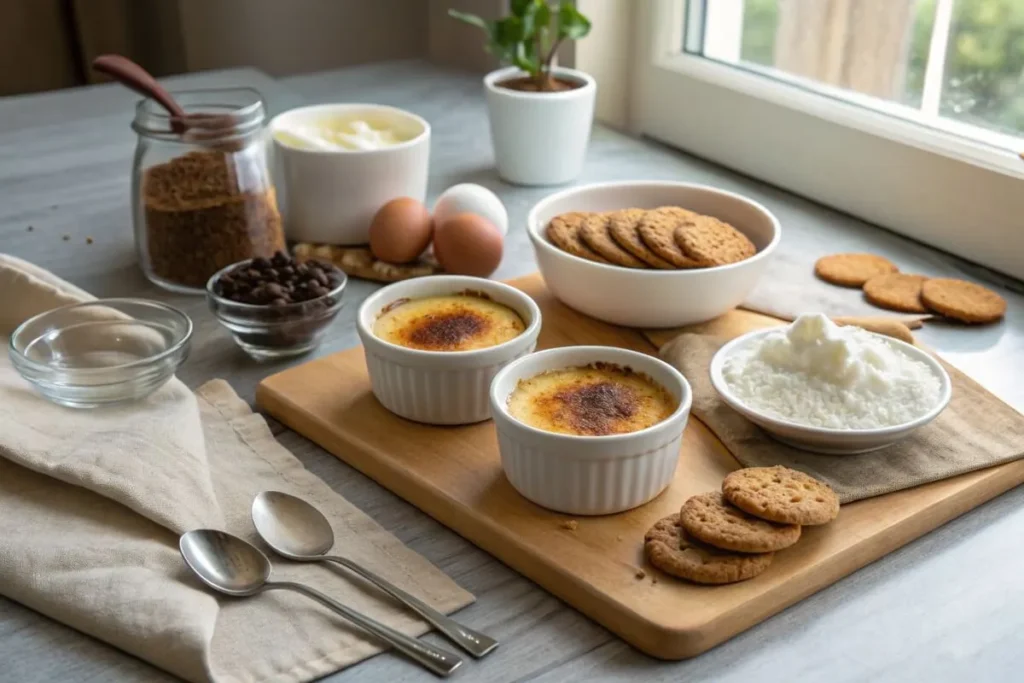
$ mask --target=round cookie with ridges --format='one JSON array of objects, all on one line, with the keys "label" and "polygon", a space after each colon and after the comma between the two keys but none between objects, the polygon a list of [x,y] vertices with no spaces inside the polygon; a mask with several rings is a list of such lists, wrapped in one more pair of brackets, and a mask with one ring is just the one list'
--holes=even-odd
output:
[{"label": "round cookie with ridges", "polygon": [[686,255],[676,241],[674,235],[677,228],[686,224],[693,218],[697,216],[694,212],[678,207],[663,207],[647,212],[638,224],[637,230],[641,240],[651,251],[677,268],[695,268],[700,267],[700,263]]},{"label": "round cookie with ridges", "polygon": [[615,265],[631,268],[648,268],[647,264],[620,246],[611,236],[609,230],[610,215],[606,214],[594,214],[584,220],[580,229],[580,236],[583,242],[594,251]]},{"label": "round cookie with ridges", "polygon": [[608,217],[608,232],[617,244],[637,258],[653,268],[671,270],[677,267],[655,254],[642,240],[639,235],[638,228],[639,223],[646,214],[646,210],[632,208],[611,212]]},{"label": "round cookie with ridges", "polygon": [[842,253],[822,257],[815,263],[814,272],[819,278],[833,284],[848,287],[861,287],[869,280],[876,276],[898,272],[897,266],[887,259],[878,255],[863,253]]},{"label": "round cookie with ridges", "polygon": [[679,523],[679,514],[673,514],[658,521],[645,535],[645,552],[652,565],[664,572],[689,581],[702,584],[729,584],[749,579],[761,574],[771,563],[774,553],[742,554],[720,549],[700,542],[688,535]]},{"label": "round cookie with ridges", "polygon": [[866,282],[863,287],[864,297],[870,303],[881,308],[902,312],[915,313],[927,313],[928,309],[923,304],[921,300],[922,285],[929,279],[922,275],[898,273],[892,273],[874,277]]},{"label": "round cookie with ridges", "polygon": [[755,255],[756,247],[747,237],[732,226],[714,217],[701,215],[693,217],[687,224],[677,227],[674,233],[675,240],[686,255],[706,267],[725,265],[742,261]]},{"label": "round cookie with ridges", "polygon": [[1007,305],[1005,299],[996,293],[982,286],[971,282],[955,279],[938,278],[929,280],[922,285],[921,299],[925,306],[935,312],[962,322],[973,324],[991,323],[1000,320],[1005,314]]},{"label": "round cookie with ridges", "polygon": [[781,524],[818,525],[827,523],[835,519],[839,512],[839,500],[830,486],[802,472],[781,466],[747,468],[734,471],[725,477],[722,486],[722,492],[725,500],[747,513],[766,520]]},{"label": "round cookie with ridges", "polygon": [[800,539],[801,527],[796,524],[776,524],[748,514],[726,502],[719,490],[691,497],[685,502],[680,510],[679,521],[685,531],[698,540],[722,549],[746,553],[760,553],[781,550],[794,544]]},{"label": "round cookie with ridges", "polygon": [[578,212],[569,212],[555,217],[549,222],[546,231],[547,237],[553,244],[567,253],[599,263],[609,263],[609,261],[591,249],[581,238],[580,231],[585,220],[593,214]]}]

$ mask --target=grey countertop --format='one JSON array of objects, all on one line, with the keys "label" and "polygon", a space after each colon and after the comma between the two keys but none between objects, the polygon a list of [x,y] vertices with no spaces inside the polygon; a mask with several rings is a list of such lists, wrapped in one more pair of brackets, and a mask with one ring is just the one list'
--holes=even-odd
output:
[{"label": "grey countertop", "polygon": [[[651,660],[504,565],[296,434],[274,425],[280,440],[316,474],[478,597],[459,617],[499,638],[503,644],[489,659],[469,664],[456,679],[490,681],[534,680],[773,681],[1012,681],[1024,676],[1024,588],[1019,577],[1024,554],[1024,489],[1019,487],[914,542],[694,660],[672,663]],[[99,296],[136,295],[164,300],[185,309],[197,323],[193,354],[179,376],[192,387],[214,377],[224,377],[249,401],[259,380],[288,363],[256,364],[241,353],[207,312],[203,299],[168,294],[150,285],[136,268],[127,189],[135,135],[129,129],[134,95],[116,86],[100,86],[0,100],[0,250],[35,262]],[[618,179],[676,179],[710,184],[743,193],[767,205],[779,218],[785,231],[781,248],[809,268],[818,255],[853,249],[887,254],[906,270],[987,281],[1009,300],[1007,320],[980,329],[930,323],[917,337],[1017,408],[1024,409],[1024,298],[1021,284],[790,194],[665,147],[597,127],[582,182]],[[273,113],[307,102],[364,101],[400,106],[424,116],[433,127],[430,197],[458,182],[477,182],[494,190],[506,202],[511,220],[505,258],[495,278],[515,277],[536,270],[525,232],[525,213],[551,189],[512,187],[499,180],[494,172],[479,78],[410,61],[348,69],[275,81],[252,69],[213,72],[170,79],[176,88],[249,85],[263,91]],[[5,599],[0,599],[0,681],[157,681],[171,678],[146,664]],[[385,654],[327,679],[332,681],[432,680],[404,660]],[[358,304],[375,286],[355,280],[346,294],[348,302],[319,354],[356,345],[353,318]]]}]

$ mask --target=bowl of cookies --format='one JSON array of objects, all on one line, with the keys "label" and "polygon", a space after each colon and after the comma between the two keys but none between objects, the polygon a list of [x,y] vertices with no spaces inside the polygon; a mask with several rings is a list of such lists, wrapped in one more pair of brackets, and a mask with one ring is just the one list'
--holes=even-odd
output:
[{"label": "bowl of cookies", "polygon": [[585,314],[610,323],[631,327],[666,328],[703,322],[718,316],[741,303],[756,284],[780,240],[781,230],[778,220],[763,205],[737,194],[703,185],[663,181],[630,181],[593,184],[571,188],[548,196],[533,207],[528,216],[528,231],[545,284],[560,301]]}]

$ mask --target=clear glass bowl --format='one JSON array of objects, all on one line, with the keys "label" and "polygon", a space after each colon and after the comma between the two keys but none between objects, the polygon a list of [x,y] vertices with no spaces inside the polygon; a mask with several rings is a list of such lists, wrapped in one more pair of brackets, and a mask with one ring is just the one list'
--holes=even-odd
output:
[{"label": "clear glass bowl", "polygon": [[318,347],[328,328],[342,308],[342,294],[347,282],[347,276],[338,268],[322,263],[325,268],[329,267],[339,279],[339,284],[323,296],[306,301],[277,306],[248,304],[230,300],[215,293],[213,284],[224,274],[252,261],[246,260],[231,265],[211,276],[206,287],[208,304],[215,317],[228,329],[235,341],[244,351],[257,360],[284,358],[304,354]]},{"label": "clear glass bowl", "polygon": [[187,315],[171,306],[143,299],[115,298],[68,305],[38,315],[22,323],[10,337],[9,351],[13,367],[44,396],[55,403],[69,407],[88,408],[144,398],[164,384],[188,356],[193,326]]}]

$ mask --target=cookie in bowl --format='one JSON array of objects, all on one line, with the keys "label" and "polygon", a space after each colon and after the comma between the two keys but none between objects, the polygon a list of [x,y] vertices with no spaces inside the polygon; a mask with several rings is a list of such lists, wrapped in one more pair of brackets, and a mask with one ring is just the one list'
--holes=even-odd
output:
[{"label": "cookie in bowl", "polygon": [[490,418],[488,391],[493,378],[502,366],[534,350],[541,325],[540,309],[530,296],[508,285],[476,277],[443,275],[397,282],[370,295],[359,308],[357,330],[364,349],[372,391],[379,402],[389,411],[408,420],[437,425],[453,425],[480,422]]},{"label": "cookie in bowl", "polygon": [[613,347],[580,346],[551,349],[534,353],[509,364],[496,375],[489,392],[503,470],[513,487],[526,498],[544,507],[569,514],[595,515],[616,513],[642,505],[661,493],[671,483],[679,456],[682,434],[690,414],[691,392],[687,381],[674,367],[646,354]]}]

